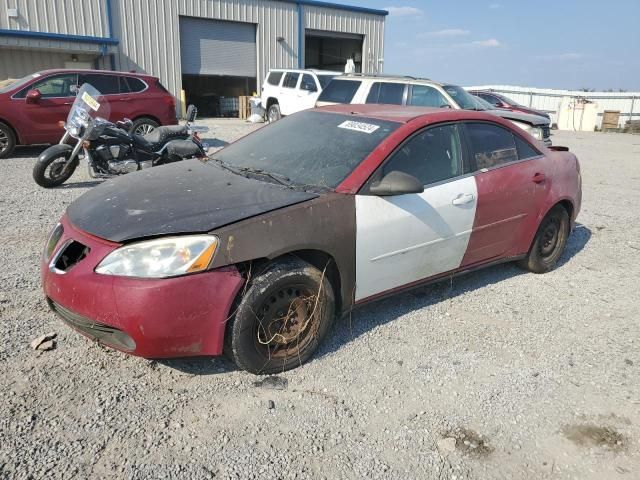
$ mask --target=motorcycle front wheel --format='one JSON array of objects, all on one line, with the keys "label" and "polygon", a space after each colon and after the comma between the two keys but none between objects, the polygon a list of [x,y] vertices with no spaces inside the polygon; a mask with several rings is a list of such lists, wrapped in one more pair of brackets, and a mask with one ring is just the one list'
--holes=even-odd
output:
[{"label": "motorcycle front wheel", "polygon": [[72,150],[71,148],[59,148],[62,147],[70,147],[67,145],[56,145],[49,148],[42,153],[37,160],[33,170],[33,177],[36,183],[42,187],[47,188],[51,188],[59,186],[69,179],[73,174],[78,164],[77,157],[71,164],[67,166]]}]

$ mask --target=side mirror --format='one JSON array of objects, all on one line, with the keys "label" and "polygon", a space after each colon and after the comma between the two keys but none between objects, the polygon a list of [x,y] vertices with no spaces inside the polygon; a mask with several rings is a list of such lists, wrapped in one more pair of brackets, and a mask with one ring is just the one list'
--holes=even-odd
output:
[{"label": "side mirror", "polygon": [[443,104],[438,108],[445,109],[450,109],[452,108],[451,105],[447,104]]},{"label": "side mirror", "polygon": [[26,97],[26,102],[29,103],[38,103],[38,102],[41,98],[41,92],[37,89],[32,89],[27,92]]},{"label": "side mirror", "polygon": [[186,114],[186,121],[190,123],[191,123],[196,120],[197,112],[197,108],[193,104],[188,106]]},{"label": "side mirror", "polygon": [[369,191],[371,194],[381,196],[391,196],[415,193],[420,193],[424,192],[424,186],[420,180],[413,176],[403,172],[397,171],[391,171],[379,181],[371,184]]}]

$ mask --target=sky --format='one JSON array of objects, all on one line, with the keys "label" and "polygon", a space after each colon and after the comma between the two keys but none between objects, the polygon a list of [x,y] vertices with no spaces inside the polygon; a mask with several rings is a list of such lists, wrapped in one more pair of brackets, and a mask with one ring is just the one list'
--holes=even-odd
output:
[{"label": "sky", "polygon": [[521,0],[462,0],[446,1],[424,0],[332,0],[337,3],[389,10],[390,14],[386,20],[384,72],[419,76],[466,86],[495,84],[545,88],[580,89],[584,88],[640,91],[640,0],[538,0],[525,2]]}]

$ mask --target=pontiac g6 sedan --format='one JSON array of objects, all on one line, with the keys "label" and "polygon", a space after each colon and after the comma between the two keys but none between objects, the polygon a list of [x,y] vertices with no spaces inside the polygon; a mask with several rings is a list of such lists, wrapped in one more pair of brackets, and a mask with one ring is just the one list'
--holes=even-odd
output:
[{"label": "pontiac g6 sedan", "polygon": [[504,119],[479,112],[376,105],[342,105],[299,113],[255,132],[223,149],[206,161],[185,161],[107,181],[71,204],[47,241],[41,271],[47,303],[65,322],[88,337],[125,352],[149,358],[228,354],[239,367],[255,373],[270,373],[294,368],[308,359],[330,330],[333,319],[363,304],[404,289],[501,262],[513,261],[536,274],[553,269],[562,253],[581,205],[581,175],[577,158],[561,146],[550,149]]}]

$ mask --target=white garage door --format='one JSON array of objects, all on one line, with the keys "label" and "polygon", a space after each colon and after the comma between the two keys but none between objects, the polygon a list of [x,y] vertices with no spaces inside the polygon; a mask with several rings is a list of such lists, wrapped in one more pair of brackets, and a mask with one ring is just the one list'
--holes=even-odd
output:
[{"label": "white garage door", "polygon": [[256,29],[255,24],[184,17],[180,17],[181,64],[183,74],[200,75],[216,75],[250,77],[257,77]]}]

